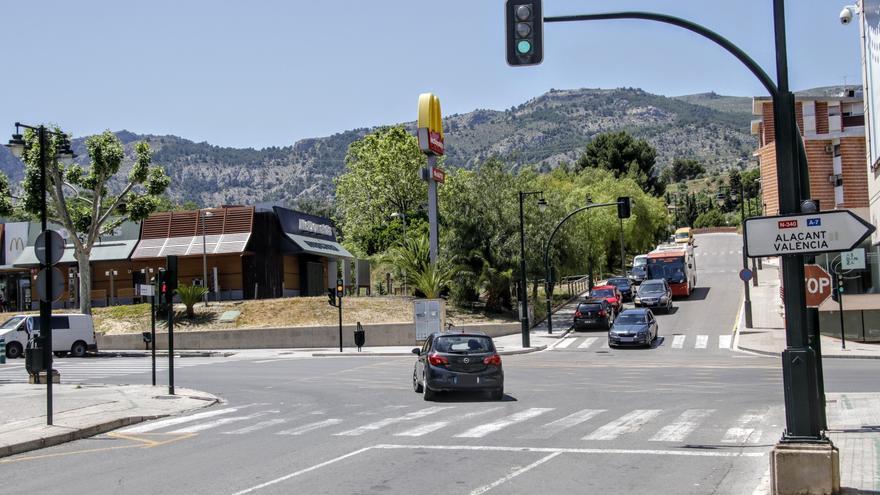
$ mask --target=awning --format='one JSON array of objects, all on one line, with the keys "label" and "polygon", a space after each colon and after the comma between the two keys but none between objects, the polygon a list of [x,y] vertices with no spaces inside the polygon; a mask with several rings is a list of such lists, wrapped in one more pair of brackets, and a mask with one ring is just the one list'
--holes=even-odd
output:
[{"label": "awning", "polygon": [[[128,260],[137,243],[137,240],[117,240],[99,243],[92,247],[90,257],[90,262],[113,261],[123,261]],[[33,246],[27,246],[18,258],[14,261],[13,266],[18,267],[35,267],[39,265]],[[76,259],[74,255],[74,246],[71,244],[67,244],[61,259],[58,263],[77,263]]]},{"label": "awning", "polygon": [[323,256],[330,257],[354,259],[354,256],[349,252],[340,244],[334,241],[287,233],[285,235],[297,245],[302,252]]},{"label": "awning", "polygon": [[151,239],[144,239],[137,242],[137,247],[131,257],[133,259],[144,259],[163,258],[169,255],[190,256],[206,254],[212,255],[217,254],[232,254],[243,253],[252,235],[248,232],[242,233],[200,236],[202,235]]}]

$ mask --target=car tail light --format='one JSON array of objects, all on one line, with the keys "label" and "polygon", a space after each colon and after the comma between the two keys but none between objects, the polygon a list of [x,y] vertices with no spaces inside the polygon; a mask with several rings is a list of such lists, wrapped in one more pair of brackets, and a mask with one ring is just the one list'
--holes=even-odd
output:
[{"label": "car tail light", "polygon": [[487,365],[501,366],[501,357],[497,354],[493,354],[495,355],[488,356],[484,358],[483,363]]},{"label": "car tail light", "polygon": [[449,363],[448,359],[435,353],[428,356],[428,360],[429,364],[436,366],[443,364],[447,364]]},{"label": "car tail light", "polygon": [[578,318],[582,316],[582,313],[580,311],[576,311],[575,316],[576,317]]},{"label": "car tail light", "polygon": [[598,314],[601,317],[606,317],[607,315],[606,311],[604,310],[600,310]]}]

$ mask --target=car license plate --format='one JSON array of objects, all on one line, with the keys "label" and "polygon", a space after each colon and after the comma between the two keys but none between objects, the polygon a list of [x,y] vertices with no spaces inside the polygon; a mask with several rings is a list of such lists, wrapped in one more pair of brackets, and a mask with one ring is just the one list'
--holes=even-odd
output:
[{"label": "car license plate", "polygon": [[634,341],[634,337],[620,337],[620,341],[623,342],[632,342]]},{"label": "car license plate", "polygon": [[467,375],[463,375],[455,377],[455,383],[463,385],[473,385],[479,383],[479,377]]},{"label": "car license plate", "polygon": [[593,318],[585,318],[583,321],[586,323],[594,323],[596,320]]}]

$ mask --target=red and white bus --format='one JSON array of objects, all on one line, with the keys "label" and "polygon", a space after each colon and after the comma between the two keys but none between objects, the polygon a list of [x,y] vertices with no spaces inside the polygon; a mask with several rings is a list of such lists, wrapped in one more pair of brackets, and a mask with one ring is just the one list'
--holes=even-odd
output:
[{"label": "red and white bus", "polygon": [[663,278],[669,283],[673,296],[690,296],[696,286],[696,264],[692,246],[688,244],[664,244],[648,254],[647,269],[648,279],[655,279]]}]

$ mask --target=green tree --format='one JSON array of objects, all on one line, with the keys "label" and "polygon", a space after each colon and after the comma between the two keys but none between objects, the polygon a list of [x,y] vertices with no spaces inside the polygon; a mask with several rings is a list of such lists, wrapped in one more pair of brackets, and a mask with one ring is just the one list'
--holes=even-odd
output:
[{"label": "green tree", "polygon": [[175,292],[180,298],[181,302],[185,305],[187,318],[192,319],[195,315],[194,308],[195,304],[202,300],[205,295],[208,291],[206,287],[187,285],[180,285]]},{"label": "green tree", "polygon": [[661,181],[655,168],[657,152],[647,141],[635,138],[625,131],[600,134],[588,143],[583,154],[576,163],[576,170],[582,170],[589,168],[599,168],[612,171],[617,179],[627,175],[637,181],[644,190],[656,195],[662,195],[665,189],[665,184]]},{"label": "green tree", "polygon": [[692,159],[686,159],[676,158],[670,167],[664,170],[663,175],[666,183],[676,183],[697,178],[706,172],[705,167],[699,161]]},{"label": "green tree", "polygon": [[12,215],[14,210],[11,198],[11,191],[9,185],[8,179],[4,174],[0,173],[0,216],[7,216]]},{"label": "green tree", "polygon": [[[120,170],[125,158],[125,150],[120,140],[110,130],[85,140],[90,163],[85,169],[78,164],[66,166],[52,158],[47,165],[47,184],[49,219],[62,225],[68,232],[79,267],[81,294],[89,294],[91,289],[90,254],[101,235],[105,235],[127,220],[139,221],[147,217],[157,208],[170,180],[160,166],[152,166],[151,151],[148,143],[140,142],[134,145],[134,162],[126,179],[120,180]],[[22,207],[26,213],[38,214],[42,203],[40,184],[39,141],[36,132],[27,129],[24,137],[27,144],[24,156],[25,176],[22,185],[24,192]],[[55,157],[58,137],[50,134],[46,156]],[[91,297],[80,297],[80,311],[85,314],[91,313]],[[124,184],[121,188],[112,188],[110,184],[118,181]]]},{"label": "green tree", "polygon": [[384,251],[388,246],[387,242],[377,243],[377,232],[385,229],[391,215],[396,212],[405,214],[408,220],[423,213],[427,192],[426,182],[420,179],[420,169],[426,165],[426,158],[420,150],[416,138],[399,125],[380,129],[351,144],[345,158],[345,171],[336,181],[336,202],[339,226],[346,244],[357,252],[366,255],[372,255]]},{"label": "green tree", "polygon": [[705,228],[721,226],[726,226],[725,215],[719,209],[712,209],[700,214],[696,219],[693,225],[694,228]]}]

